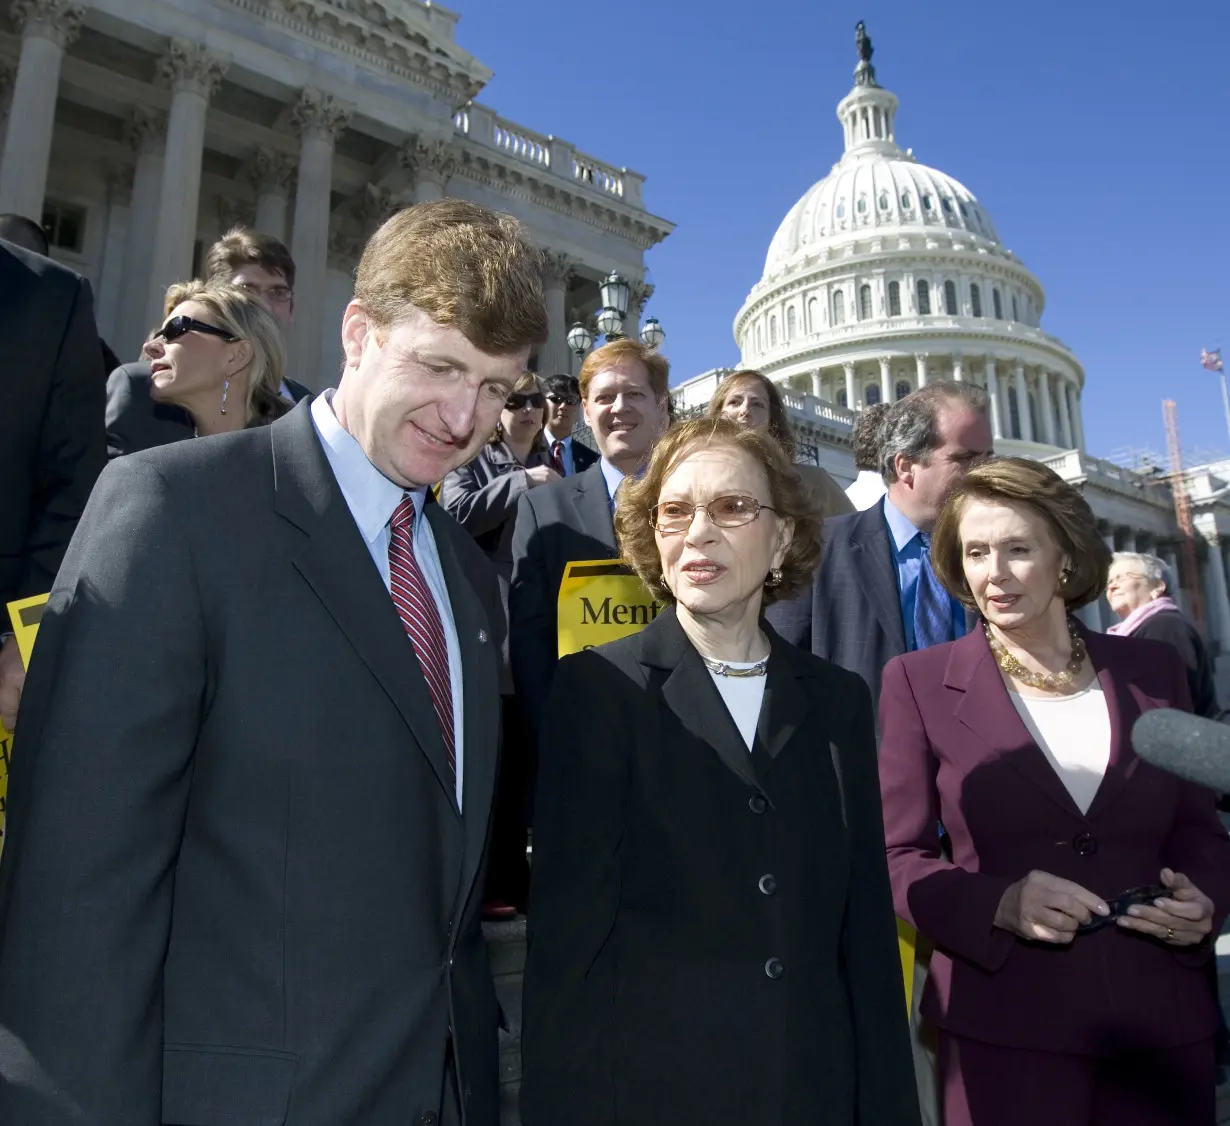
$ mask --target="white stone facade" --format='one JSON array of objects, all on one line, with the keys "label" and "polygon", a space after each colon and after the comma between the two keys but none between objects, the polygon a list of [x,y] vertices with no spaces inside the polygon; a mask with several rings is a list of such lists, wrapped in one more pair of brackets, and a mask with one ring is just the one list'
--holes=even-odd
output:
[{"label": "white stone facade", "polygon": [[[954,178],[919,163],[894,137],[898,97],[876,84],[872,67],[857,68],[855,88],[837,106],[846,151],[830,173],[808,190],[782,221],[767,254],[764,271],[734,319],[742,367],[760,370],[779,384],[800,441],[800,458],[824,466],[847,486],[855,477],[849,434],[858,409],[899,398],[934,379],[972,380],[987,389],[997,452],[1040,459],[1083,490],[1112,549],[1155,553],[1179,570],[1181,536],[1167,479],[1133,471],[1087,454],[1083,427],[1084,368],[1067,347],[1040,327],[1046,297],[1039,281],[1001,242],[993,221],[972,193]],[[1230,548],[1230,464],[1191,470],[1186,475],[1193,502],[1206,633],[1221,653],[1230,653],[1230,598],[1227,594],[1227,553]],[[718,367],[674,387],[675,404],[683,411],[700,409],[732,369]],[[1088,625],[1103,629],[1117,620],[1104,602],[1082,613]]]},{"label": "white stone facade", "polygon": [[13,30],[0,35],[0,210],[49,220],[55,257],[86,275],[95,286],[99,328],[121,357],[133,358],[160,313],[165,286],[191,276],[204,247],[235,222],[250,223],[288,243],[296,262],[296,321],[290,375],[318,389],[334,380],[341,360],[339,325],[361,249],[370,231],[397,206],[450,195],[515,214],[549,255],[548,300],[551,336],[537,360],[540,372],[569,371],[575,364],[564,339],[570,322],[591,317],[600,306],[597,283],[614,268],[634,283],[629,320],[636,320],[652,288],[644,284],[643,253],[674,229],[644,208],[644,176],[588,156],[567,142],[514,124],[475,100],[492,73],[455,43],[456,14],[435,4],[410,0],[0,0]]}]

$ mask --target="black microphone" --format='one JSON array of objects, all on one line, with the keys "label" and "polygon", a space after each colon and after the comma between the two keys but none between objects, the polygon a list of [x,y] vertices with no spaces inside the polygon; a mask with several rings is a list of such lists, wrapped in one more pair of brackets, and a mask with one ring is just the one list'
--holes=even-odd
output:
[{"label": "black microphone", "polygon": [[1164,708],[1146,711],[1134,724],[1131,735],[1132,748],[1145,761],[1162,770],[1221,794],[1230,793],[1230,726],[1172,709]]}]

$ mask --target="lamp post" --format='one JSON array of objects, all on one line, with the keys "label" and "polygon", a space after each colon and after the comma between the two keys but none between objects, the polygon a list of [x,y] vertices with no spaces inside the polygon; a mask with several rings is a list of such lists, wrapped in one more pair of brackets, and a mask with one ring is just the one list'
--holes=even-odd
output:
[{"label": "lamp post", "polygon": [[[599,288],[602,307],[596,318],[597,327],[607,343],[623,338],[630,294],[630,286],[627,280],[613,270],[600,284]],[[594,335],[584,323],[576,322],[570,327],[567,337],[568,346],[580,359],[594,346]],[[640,341],[651,349],[658,349],[665,338],[665,333],[657,317],[648,317],[639,334]]]}]

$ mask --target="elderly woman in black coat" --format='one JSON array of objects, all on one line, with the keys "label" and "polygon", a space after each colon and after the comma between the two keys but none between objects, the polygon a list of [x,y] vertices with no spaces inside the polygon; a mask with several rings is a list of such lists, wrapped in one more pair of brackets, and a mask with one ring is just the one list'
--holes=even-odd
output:
[{"label": "elderly woman in black coat", "polygon": [[815,509],[780,447],[769,436],[720,418],[681,423],[656,447],[645,475],[620,489],[615,520],[623,555],[666,607],[639,634],[562,659],[553,683],[553,711],[576,720],[545,729],[541,745],[524,994],[522,1119],[529,1126],[918,1126],[918,1115],[878,793],[873,717],[869,692],[858,676],[783,642],[762,619],[763,603],[806,586],[820,551]]}]

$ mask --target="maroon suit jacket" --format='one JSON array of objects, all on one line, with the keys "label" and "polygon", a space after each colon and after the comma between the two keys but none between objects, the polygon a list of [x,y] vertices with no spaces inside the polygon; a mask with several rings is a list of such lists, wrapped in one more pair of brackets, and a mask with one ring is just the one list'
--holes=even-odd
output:
[{"label": "maroon suit jacket", "polygon": [[[895,658],[884,669],[880,711],[882,741],[879,761],[889,867],[897,913],[936,943],[922,1014],[951,1033],[1003,1046],[1099,1055],[1122,1049],[1177,1046],[1213,1035],[1216,1015],[1203,967],[1208,948],[1178,950],[1113,925],[1062,946],[1025,941],[992,925],[1004,889],[1036,868],[1076,882],[1107,899],[1135,886],[1159,882],[1163,865],[1187,874],[1216,904],[1215,935],[1230,907],[1230,842],[1216,814],[1213,794],[1161,772],[1140,760],[1129,745],[1133,721],[1145,710],[1166,706],[1191,710],[1183,667],[1172,647],[1139,639],[1086,633],[1087,650],[1108,702],[1112,739],[1109,767],[1087,815],[1081,813],[1015,710],[981,628],[957,641]],[[951,861],[940,851],[939,822],[950,837]]]}]

